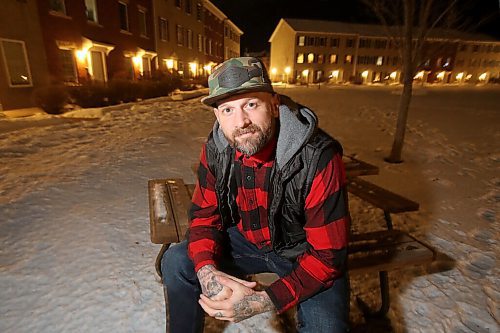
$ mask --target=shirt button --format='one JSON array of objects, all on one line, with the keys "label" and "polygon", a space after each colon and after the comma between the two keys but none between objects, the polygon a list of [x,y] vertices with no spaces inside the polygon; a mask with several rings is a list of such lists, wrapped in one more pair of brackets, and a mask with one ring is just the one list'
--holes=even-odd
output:
[{"label": "shirt button", "polygon": [[246,176],[247,181],[249,181],[253,178],[249,175]]},{"label": "shirt button", "polygon": [[254,223],[252,225],[253,228],[257,228],[258,225]]},{"label": "shirt button", "polygon": [[252,205],[254,204],[254,200],[253,199],[249,199],[249,204]]}]

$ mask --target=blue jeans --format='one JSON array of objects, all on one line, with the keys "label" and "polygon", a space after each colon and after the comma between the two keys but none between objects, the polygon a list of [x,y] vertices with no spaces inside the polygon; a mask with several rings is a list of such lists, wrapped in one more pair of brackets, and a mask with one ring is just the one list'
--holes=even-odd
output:
[{"label": "blue jeans", "polygon": [[[162,259],[162,270],[166,301],[168,331],[173,333],[203,332],[204,310],[199,306],[198,301],[201,290],[193,264],[187,253],[187,241],[169,247]],[[299,303],[297,308],[298,314],[298,328],[300,333],[327,333],[346,332],[348,328],[349,306],[349,286],[347,274],[333,282],[333,286]],[[228,245],[226,253],[218,264],[221,270],[233,276],[242,277],[246,275],[267,272],[272,272],[281,277],[291,273],[294,263],[272,252],[263,252],[244,238],[235,226],[228,229]]]}]

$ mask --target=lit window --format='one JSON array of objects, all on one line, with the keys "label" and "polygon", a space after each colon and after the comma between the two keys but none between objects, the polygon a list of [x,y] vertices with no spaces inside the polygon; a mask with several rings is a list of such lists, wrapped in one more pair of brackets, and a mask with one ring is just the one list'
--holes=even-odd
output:
[{"label": "lit window", "polygon": [[296,62],[300,64],[304,63],[304,55],[303,53],[299,53],[297,54],[297,58]]},{"label": "lit window", "polygon": [[338,60],[337,54],[330,54],[330,63],[332,64],[336,64]]},{"label": "lit window", "polygon": [[198,50],[199,52],[203,52],[203,38],[201,34],[198,34]]},{"label": "lit window", "polygon": [[169,40],[168,31],[168,21],[164,18],[160,18],[159,23],[159,30],[160,40],[165,41]]},{"label": "lit window", "polygon": [[145,77],[150,77],[151,75],[151,63],[149,58],[147,57],[142,57],[142,75]]},{"label": "lit window", "polygon": [[298,39],[298,46],[304,46],[305,44],[305,36],[299,36]]},{"label": "lit window", "polygon": [[187,34],[187,38],[188,36],[187,40],[188,48],[192,49],[193,47],[193,34],[192,30],[188,29]]},{"label": "lit window", "polygon": [[66,15],[65,1],[63,0],[49,0],[49,7],[50,11],[57,12]]},{"label": "lit window", "polygon": [[314,53],[309,53],[307,57],[308,64],[309,63],[313,63],[315,58],[315,57]]},{"label": "lit window", "polygon": [[128,8],[126,3],[120,2],[119,3],[119,13],[120,25],[120,29],[124,31],[128,31],[129,30],[128,19]]},{"label": "lit window", "polygon": [[98,21],[97,11],[96,0],[85,0],[85,5],[86,9],[85,9],[87,20],[90,21],[97,23]]},{"label": "lit window", "polygon": [[74,54],[73,50],[67,49],[61,49],[59,50],[61,65],[63,81],[66,82],[77,82],[77,78],[75,61]]},{"label": "lit window", "polygon": [[25,45],[23,41],[8,40],[0,39],[0,43],[3,57],[6,68],[9,86],[14,87],[22,87],[31,86],[32,82],[26,51]]},{"label": "lit window", "polygon": [[183,44],[183,27],[179,25],[176,26],[176,27],[177,45],[182,46]]},{"label": "lit window", "polygon": [[344,63],[349,64],[353,63],[352,62],[352,55],[346,55],[344,59]]},{"label": "lit window", "polygon": [[378,56],[377,58],[376,65],[378,66],[382,66],[383,64],[384,57],[382,56]]},{"label": "lit window", "polygon": [[146,15],[146,10],[141,8],[138,11],[139,27],[140,35],[143,36],[147,36],[147,32]]}]

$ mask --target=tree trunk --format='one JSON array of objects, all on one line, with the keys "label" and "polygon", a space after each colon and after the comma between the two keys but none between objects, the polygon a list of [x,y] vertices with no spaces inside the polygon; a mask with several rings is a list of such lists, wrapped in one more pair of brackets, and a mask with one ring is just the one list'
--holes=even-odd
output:
[{"label": "tree trunk", "polygon": [[403,48],[403,89],[399,104],[398,116],[395,135],[390,155],[384,159],[390,163],[402,163],[402,152],[404,141],[408,115],[409,107],[411,101],[413,84],[414,68],[412,53],[413,41],[412,28],[413,30],[413,16],[414,2],[410,0],[406,0],[404,5],[405,17]]}]

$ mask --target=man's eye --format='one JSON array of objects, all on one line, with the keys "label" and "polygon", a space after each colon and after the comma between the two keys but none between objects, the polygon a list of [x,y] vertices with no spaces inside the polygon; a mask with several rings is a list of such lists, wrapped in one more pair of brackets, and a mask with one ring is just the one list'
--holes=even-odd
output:
[{"label": "man's eye", "polygon": [[257,107],[257,103],[253,102],[249,102],[247,105],[247,108],[252,109],[256,107]]},{"label": "man's eye", "polygon": [[227,114],[231,112],[232,110],[229,108],[224,108],[220,111],[223,113]]}]

